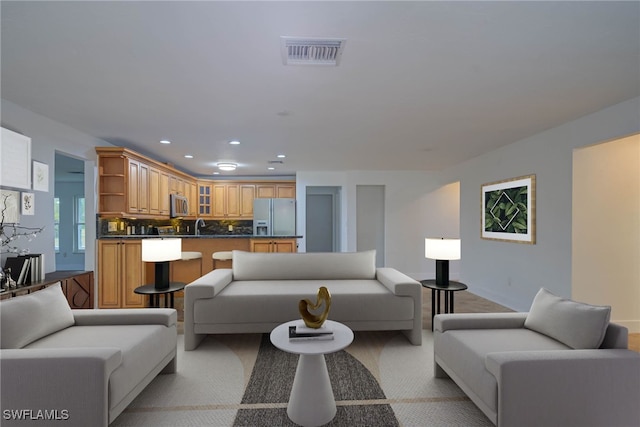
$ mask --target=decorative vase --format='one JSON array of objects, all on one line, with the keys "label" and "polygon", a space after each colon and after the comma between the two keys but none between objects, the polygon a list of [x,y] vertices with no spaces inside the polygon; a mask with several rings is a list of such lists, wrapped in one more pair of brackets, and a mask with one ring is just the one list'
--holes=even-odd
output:
[{"label": "decorative vase", "polygon": [[[318,289],[316,303],[312,303],[309,299],[302,299],[299,303],[299,311],[305,324],[307,327],[316,329],[320,328],[327,318],[331,304],[331,295],[329,291],[326,287],[323,286]],[[317,310],[324,304],[324,310],[318,315],[313,314],[308,310]]]}]

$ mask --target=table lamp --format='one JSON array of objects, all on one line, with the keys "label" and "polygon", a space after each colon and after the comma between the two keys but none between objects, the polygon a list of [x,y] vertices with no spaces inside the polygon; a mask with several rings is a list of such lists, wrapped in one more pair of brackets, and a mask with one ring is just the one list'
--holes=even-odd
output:
[{"label": "table lamp", "polygon": [[461,251],[461,243],[460,239],[430,238],[425,238],[425,258],[434,259],[436,260],[436,285],[446,287],[449,285],[449,260],[459,260]]},{"label": "table lamp", "polygon": [[181,259],[181,239],[177,238],[165,239],[148,238],[142,240],[142,261],[147,262],[155,262],[155,289],[168,289],[170,281],[170,261]]}]

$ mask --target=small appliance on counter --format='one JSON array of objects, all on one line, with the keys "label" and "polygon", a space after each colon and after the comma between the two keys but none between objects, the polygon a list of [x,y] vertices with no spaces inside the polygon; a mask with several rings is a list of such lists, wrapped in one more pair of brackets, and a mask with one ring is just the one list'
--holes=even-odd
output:
[{"label": "small appliance on counter", "polygon": [[254,235],[261,236],[294,236],[296,233],[295,199],[289,198],[266,198],[262,199],[254,199],[253,211],[254,215],[253,225],[254,229]]}]

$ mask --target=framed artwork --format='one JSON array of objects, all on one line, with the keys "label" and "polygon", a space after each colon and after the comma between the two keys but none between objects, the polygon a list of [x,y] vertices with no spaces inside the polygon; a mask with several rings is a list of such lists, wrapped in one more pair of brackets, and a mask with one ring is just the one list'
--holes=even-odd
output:
[{"label": "framed artwork", "polygon": [[30,138],[1,127],[0,150],[0,180],[2,186],[23,189],[31,189],[31,140]]},{"label": "framed artwork", "polygon": [[19,207],[20,193],[16,191],[4,190],[0,190],[0,219],[3,224],[15,224],[19,223]]},{"label": "framed artwork", "polygon": [[35,215],[35,194],[31,193],[23,192],[21,195],[21,215]]},{"label": "framed artwork", "polygon": [[531,244],[535,244],[535,174],[501,181],[483,184],[481,190],[482,201],[481,218],[482,229],[481,238],[487,239]]},{"label": "framed artwork", "polygon": [[40,191],[49,192],[49,178],[48,165],[37,161],[33,161],[33,190]]}]

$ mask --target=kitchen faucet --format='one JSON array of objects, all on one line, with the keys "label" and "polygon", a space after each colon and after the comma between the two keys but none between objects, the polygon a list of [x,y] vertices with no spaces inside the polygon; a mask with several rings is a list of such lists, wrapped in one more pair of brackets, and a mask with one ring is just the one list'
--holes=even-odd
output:
[{"label": "kitchen faucet", "polygon": [[198,236],[200,235],[200,231],[199,226],[200,222],[202,227],[207,226],[202,218],[197,218],[195,222],[195,235]]}]

